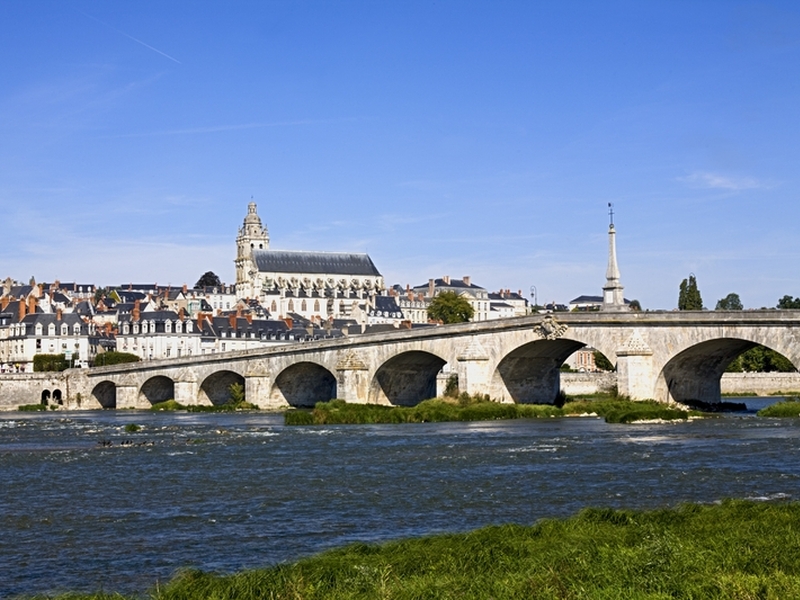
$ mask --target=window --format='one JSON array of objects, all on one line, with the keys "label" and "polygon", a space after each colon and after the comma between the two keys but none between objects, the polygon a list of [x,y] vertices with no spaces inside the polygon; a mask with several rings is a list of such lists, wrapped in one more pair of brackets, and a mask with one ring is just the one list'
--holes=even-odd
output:
[{"label": "window", "polygon": [[307,310],[307,305],[306,300],[302,300],[301,307],[301,312],[306,312]]},{"label": "window", "polygon": [[319,312],[320,310],[320,304],[318,298],[314,303],[314,312]]}]

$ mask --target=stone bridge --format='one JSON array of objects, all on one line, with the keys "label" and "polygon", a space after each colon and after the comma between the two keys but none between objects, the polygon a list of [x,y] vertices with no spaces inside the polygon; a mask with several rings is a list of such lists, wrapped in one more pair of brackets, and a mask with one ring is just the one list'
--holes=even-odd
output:
[{"label": "stone bridge", "polygon": [[[759,344],[783,354],[796,366],[800,366],[800,311],[768,310],[762,311],[733,311],[593,313],[560,313],[393,332],[279,346],[273,348],[65,371],[59,389],[66,408],[145,408],[171,398],[185,405],[226,403],[231,383],[243,384],[247,400],[267,409],[312,405],[316,402],[339,397],[349,402],[394,405],[412,405],[436,395],[437,376],[443,371],[457,374],[460,392],[487,394],[498,402],[553,403],[559,392],[559,367],[570,354],[584,346],[594,347],[616,364],[619,393],[635,399],[654,399],[665,403],[693,399],[715,402],[720,400],[720,378],[727,364],[742,352]],[[31,401],[38,401],[38,392],[31,394]]]}]

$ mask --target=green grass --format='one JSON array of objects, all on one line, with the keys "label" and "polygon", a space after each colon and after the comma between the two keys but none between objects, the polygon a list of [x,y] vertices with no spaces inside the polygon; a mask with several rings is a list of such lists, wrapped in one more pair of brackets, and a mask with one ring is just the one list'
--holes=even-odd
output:
[{"label": "green grass", "polygon": [[287,411],[284,415],[285,425],[379,424],[460,421],[477,421],[506,419],[559,417],[594,413],[611,423],[628,423],[644,420],[685,420],[691,415],[703,414],[678,410],[654,401],[632,401],[628,399],[610,396],[592,396],[597,399],[567,401],[562,408],[552,405],[522,404],[503,404],[490,401],[484,397],[472,398],[462,395],[457,403],[449,400],[437,399],[426,400],[413,407],[394,407],[374,405],[351,404],[338,400],[317,404],[312,411],[296,410]]},{"label": "green grass", "polygon": [[433,399],[424,401],[413,407],[396,407],[345,403],[342,399],[323,403],[318,403],[312,411],[294,410],[286,412],[284,416],[286,425],[362,424],[421,423],[425,422],[470,421],[560,416],[561,410],[551,405],[502,404],[488,401],[478,401],[463,405],[440,399]]},{"label": "green grass", "polygon": [[[715,506],[691,505],[645,512],[605,509],[587,509],[568,519],[543,521],[533,526],[506,525],[489,527],[463,534],[441,535],[375,545],[355,544],[288,564],[224,575],[187,570],[149,594],[153,600],[241,600],[262,599],[343,600],[492,599],[497,600],[560,599],[617,600],[717,599],[736,600],[800,598],[800,503],[759,503],[743,501],[726,501]],[[104,600],[115,597],[107,594],[90,596],[72,595],[68,598]]]},{"label": "green grass", "polygon": [[800,398],[796,397],[791,397],[782,402],[779,402],[764,408],[758,411],[757,415],[761,417],[800,417]]},{"label": "green grass", "polygon": [[124,430],[129,433],[134,433],[139,431],[143,428],[139,425],[134,423],[130,423],[130,424],[125,425]]},{"label": "green grass", "polygon": [[25,405],[19,405],[17,408],[18,411],[29,412],[46,411],[48,407],[43,404],[29,404]]},{"label": "green grass", "polygon": [[174,400],[170,399],[165,401],[153,404],[148,410],[153,411],[167,411],[186,410],[186,407]]}]

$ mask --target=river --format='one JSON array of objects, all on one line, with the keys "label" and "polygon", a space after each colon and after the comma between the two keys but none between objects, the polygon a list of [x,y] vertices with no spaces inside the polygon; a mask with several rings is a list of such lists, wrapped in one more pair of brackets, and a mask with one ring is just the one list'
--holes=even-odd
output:
[{"label": "river", "polygon": [[[278,414],[203,414],[100,411],[45,413],[0,413],[0,597],[68,590],[142,592],[187,566],[222,572],[283,562],[355,541],[373,542],[440,532],[464,531],[490,524],[510,522],[529,524],[543,518],[571,515],[587,506],[654,508],[685,502],[714,502],[728,497],[760,499],[800,498],[800,419],[765,419],[746,414],[668,424],[610,425],[593,417],[463,423],[285,428]],[[774,401],[747,399],[749,407]],[[125,431],[131,423],[142,427],[137,433]]]}]

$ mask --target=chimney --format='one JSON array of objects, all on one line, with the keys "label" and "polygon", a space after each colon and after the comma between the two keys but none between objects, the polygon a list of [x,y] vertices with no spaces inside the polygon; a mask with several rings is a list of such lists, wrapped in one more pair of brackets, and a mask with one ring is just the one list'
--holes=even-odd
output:
[{"label": "chimney", "polygon": [[229,317],[229,323],[231,328],[236,329],[237,327],[237,315],[235,314],[230,314]]},{"label": "chimney", "polygon": [[469,277],[468,275],[463,277],[463,282],[466,286],[470,286],[470,275]]},{"label": "chimney", "polygon": [[0,309],[5,310],[5,309],[8,305],[10,301],[10,298],[6,295],[1,298],[0,299]]},{"label": "chimney", "polygon": [[252,324],[253,319],[252,314],[251,312],[248,312],[245,316],[246,319],[249,324]]},{"label": "chimney", "polygon": [[112,330],[112,326],[111,322],[106,322],[105,325],[105,329],[106,335],[110,335]]},{"label": "chimney", "polygon": [[19,299],[18,304],[18,321],[21,322],[24,318],[26,314],[26,305],[24,301]]},{"label": "chimney", "polygon": [[36,311],[37,301],[35,297],[29,295],[28,300],[27,313],[30,314],[34,314]]},{"label": "chimney", "polygon": [[314,332],[314,328],[312,324],[310,322],[306,327],[306,331],[308,336],[313,336]]},{"label": "chimney", "polygon": [[56,321],[61,321],[62,319],[62,310],[63,309],[59,308],[56,311]]},{"label": "chimney", "polygon": [[293,329],[293,318],[291,317],[286,317],[283,319],[286,324],[288,329],[290,330]]},{"label": "chimney", "polygon": [[134,307],[131,314],[131,320],[134,322],[138,322],[140,318],[140,300],[136,299],[134,303]]},{"label": "chimney", "polygon": [[442,278],[442,279],[445,284],[449,286],[450,284],[450,276],[448,275],[444,275]]},{"label": "chimney", "polygon": [[187,294],[188,290],[187,284],[183,284],[182,289],[182,291],[184,295]]},{"label": "chimney", "polygon": [[432,297],[434,296],[435,288],[435,280],[433,279],[429,279],[428,288],[428,297]]},{"label": "chimney", "polygon": [[178,315],[179,320],[183,322],[185,319],[185,312],[183,307],[182,306],[179,310]]},{"label": "chimney", "polygon": [[197,314],[196,321],[198,329],[202,332],[203,327],[203,323],[205,319],[206,315],[202,312],[198,312]]}]

